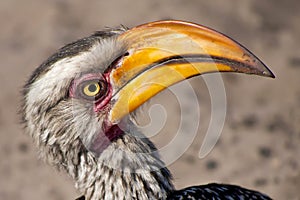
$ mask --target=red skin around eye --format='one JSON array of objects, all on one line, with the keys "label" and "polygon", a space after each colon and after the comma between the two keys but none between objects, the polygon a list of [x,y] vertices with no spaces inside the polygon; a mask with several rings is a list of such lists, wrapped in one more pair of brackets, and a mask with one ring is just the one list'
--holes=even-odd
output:
[{"label": "red skin around eye", "polygon": [[100,100],[102,101],[99,101],[95,102],[94,109],[95,112],[98,112],[110,102],[112,95],[112,87],[110,83],[110,78],[109,73],[105,73],[107,74],[104,74],[104,80],[105,78],[107,85],[108,83],[107,87],[107,91],[108,90],[105,97]]},{"label": "red skin around eye", "polygon": [[98,80],[103,80],[103,78],[102,74],[98,73],[94,73],[92,74],[86,74],[79,78],[73,80],[73,81],[69,90],[69,96],[73,98],[77,98],[76,94],[76,90],[80,83],[84,81],[91,80],[95,80],[100,79]]},{"label": "red skin around eye", "polygon": [[111,99],[112,95],[112,89],[109,78],[109,73],[107,73],[103,76],[102,74],[98,73],[94,73],[92,74],[87,74],[77,79],[74,79],[69,90],[69,96],[72,98],[78,98],[78,96],[76,94],[76,90],[79,85],[84,81],[93,80],[105,80],[106,84],[108,84],[107,86],[107,90],[108,90],[105,95],[105,97],[101,98],[98,100],[94,102],[94,111],[97,112],[101,111],[102,108],[108,104]]}]

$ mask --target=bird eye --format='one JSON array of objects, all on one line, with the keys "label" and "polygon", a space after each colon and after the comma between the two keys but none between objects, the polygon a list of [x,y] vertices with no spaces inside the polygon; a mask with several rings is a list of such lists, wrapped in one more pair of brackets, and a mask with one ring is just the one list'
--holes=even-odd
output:
[{"label": "bird eye", "polygon": [[92,101],[96,101],[98,100],[106,94],[107,90],[107,86],[105,82],[97,79],[91,79],[93,80],[89,80],[81,82],[77,87],[76,93],[78,97],[84,98],[84,99]]},{"label": "bird eye", "polygon": [[101,86],[100,86],[99,82],[90,82],[86,84],[83,88],[83,94],[84,94],[89,97],[93,97],[97,95],[100,91],[101,90]]}]

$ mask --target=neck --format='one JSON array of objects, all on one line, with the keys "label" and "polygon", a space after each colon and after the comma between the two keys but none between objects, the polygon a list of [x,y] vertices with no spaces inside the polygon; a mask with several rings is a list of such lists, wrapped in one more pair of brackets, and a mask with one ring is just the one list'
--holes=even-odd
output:
[{"label": "neck", "polygon": [[[96,200],[103,199],[118,199],[122,198],[127,199],[166,199],[167,196],[174,188],[171,182],[172,177],[169,171],[164,165],[163,161],[161,161],[155,147],[148,139],[130,135],[131,134],[124,134],[117,138],[96,158],[94,156],[91,152],[86,152],[83,154],[79,154],[78,160],[79,164],[75,167],[77,170],[72,169],[67,171],[76,179],[76,187],[85,194],[86,199]],[[73,171],[78,171],[75,175]]]}]

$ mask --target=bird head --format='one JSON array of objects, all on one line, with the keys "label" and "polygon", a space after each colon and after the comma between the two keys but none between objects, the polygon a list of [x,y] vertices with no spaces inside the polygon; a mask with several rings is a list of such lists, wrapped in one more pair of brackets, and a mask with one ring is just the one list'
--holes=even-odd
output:
[{"label": "bird head", "polygon": [[[138,26],[129,30],[122,28],[102,31],[67,45],[45,61],[41,66],[36,69],[25,86],[24,93],[23,117],[27,130],[41,150],[42,155],[47,161],[64,169],[71,165],[70,172],[80,164],[80,156],[86,155],[86,160],[90,159],[96,162],[111,145],[119,146],[115,141],[122,135],[130,134],[132,126],[130,122],[126,121],[127,116],[149,99],[166,88],[176,83],[197,75],[215,72],[234,72],[252,74],[270,77],[274,77],[272,73],[261,61],[245,48],[230,38],[218,32],[196,24],[179,21],[159,21]],[[72,176],[77,176],[74,172]]]}]

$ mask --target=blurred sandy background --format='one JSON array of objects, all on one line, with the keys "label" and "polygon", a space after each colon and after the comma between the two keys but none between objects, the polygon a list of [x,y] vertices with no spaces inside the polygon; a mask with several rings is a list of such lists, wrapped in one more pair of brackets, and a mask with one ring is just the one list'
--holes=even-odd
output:
[{"label": "blurred sandy background", "polygon": [[[72,181],[64,174],[59,173],[38,160],[36,152],[29,137],[23,133],[17,113],[20,103],[20,90],[25,81],[33,70],[52,53],[62,45],[108,26],[112,28],[121,24],[131,27],[146,22],[163,19],[178,19],[196,22],[216,29],[234,38],[246,46],[266,63],[276,75],[276,79],[230,74],[223,75],[227,94],[228,110],[225,125],[219,142],[210,154],[203,159],[197,158],[210,116],[210,99],[205,84],[201,78],[193,78],[190,82],[197,92],[201,109],[201,125],[196,139],[182,157],[170,166],[177,187],[214,182],[226,182],[256,189],[265,192],[275,199],[300,199],[300,80],[300,3],[296,0],[277,1],[267,0],[218,0],[150,0],[125,0],[119,1],[83,0],[1,0],[0,5],[0,22],[1,26],[0,43],[0,57],[1,63],[0,86],[1,90],[0,105],[0,200],[39,200],[68,200],[79,196],[73,187]],[[157,96],[153,101],[166,103],[169,95],[167,91]],[[168,134],[164,135],[159,134],[160,139],[154,138],[161,145],[173,135]],[[166,132],[170,133],[177,119],[168,119]],[[171,103],[166,106],[177,115],[178,109]]]}]

